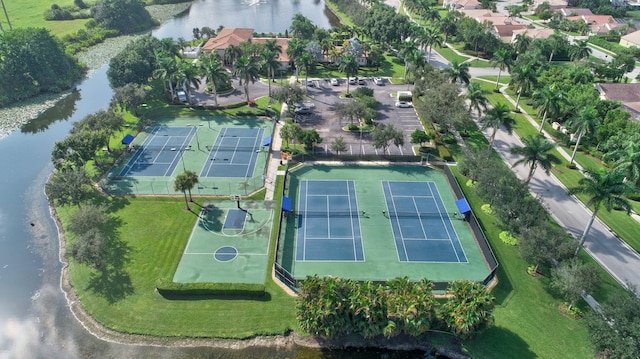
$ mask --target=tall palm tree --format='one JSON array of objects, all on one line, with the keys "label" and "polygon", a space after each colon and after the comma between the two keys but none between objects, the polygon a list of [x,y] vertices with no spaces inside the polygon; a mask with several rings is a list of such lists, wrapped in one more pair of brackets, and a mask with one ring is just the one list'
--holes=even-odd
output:
[{"label": "tall palm tree", "polygon": [[168,83],[171,95],[172,97],[174,92],[173,83],[175,79],[178,72],[178,66],[175,58],[168,56],[163,56],[158,59],[158,68],[154,72],[154,76],[160,78],[163,83],[163,87],[166,92],[166,84]]},{"label": "tall palm tree", "polygon": [[399,53],[403,58],[405,63],[404,76],[405,80],[407,77],[408,70],[409,64],[409,59],[411,58],[411,54],[415,53],[420,51],[417,46],[415,42],[411,41],[406,41],[402,43]]},{"label": "tall palm tree", "polygon": [[282,46],[277,43],[277,40],[273,39],[268,39],[270,40],[266,40],[264,44],[264,48],[275,53],[278,55],[283,53]]},{"label": "tall palm tree", "polygon": [[438,27],[440,31],[444,36],[443,40],[443,44],[446,44],[448,37],[454,35],[456,32],[457,26],[456,19],[452,12],[448,12],[446,16],[440,19],[438,23]]},{"label": "tall palm tree", "polygon": [[261,68],[266,70],[268,82],[268,93],[271,97],[271,82],[273,81],[275,72],[280,68],[280,63],[277,58],[278,58],[277,53],[264,47],[260,54]]},{"label": "tall palm tree", "polygon": [[179,44],[172,38],[167,37],[160,40],[160,44],[162,52],[168,56],[182,58],[181,48]]},{"label": "tall palm tree", "polygon": [[[286,52],[289,57],[292,64],[296,64],[296,58],[305,52],[306,44],[304,41],[294,38],[288,42],[288,48],[287,46]],[[297,70],[296,72],[296,77],[297,75]]]},{"label": "tall palm tree", "polygon": [[568,124],[571,129],[573,133],[578,135],[576,142],[575,147],[570,160],[570,163],[573,163],[578,148],[583,135],[591,131],[602,121],[597,111],[594,106],[587,106],[582,108],[570,119],[569,118]]},{"label": "tall palm tree", "polygon": [[591,48],[588,45],[588,41],[584,40],[574,40],[574,44],[570,45],[568,52],[571,60],[574,61],[589,57],[592,52]]},{"label": "tall palm tree", "polygon": [[513,45],[515,50],[518,55],[525,53],[529,48],[532,42],[532,38],[528,37],[526,31],[525,32],[518,34],[515,36]]},{"label": "tall palm tree", "polygon": [[244,89],[246,97],[247,102],[249,102],[249,82],[254,83],[259,77],[259,67],[257,61],[253,58],[242,56],[237,59],[234,63],[234,67],[233,76],[237,76],[239,79],[239,84],[244,85]]},{"label": "tall palm tree", "polygon": [[478,114],[478,118],[481,118],[482,110],[487,108],[488,104],[488,100],[486,96],[486,92],[482,88],[480,84],[476,82],[473,82],[468,85],[467,90],[466,99],[470,101],[468,112],[470,115],[474,108]]},{"label": "tall palm tree", "polygon": [[566,93],[553,85],[546,85],[544,88],[536,90],[533,94],[534,105],[538,108],[539,114],[542,113],[542,119],[539,128],[539,132],[542,132],[546,119],[548,115],[554,116],[558,114],[562,104],[566,102]]},{"label": "tall palm tree", "polygon": [[496,134],[499,127],[503,125],[510,135],[512,132],[512,127],[515,121],[510,115],[510,111],[508,106],[504,103],[499,103],[491,108],[485,111],[485,115],[482,119],[482,128],[483,130],[490,127],[493,129],[489,139],[489,148],[491,148]]},{"label": "tall palm tree", "polygon": [[407,55],[409,57],[405,59],[409,65],[410,71],[408,72],[414,74],[414,80],[416,77],[416,75],[420,73],[420,71],[424,70],[428,63],[424,56],[423,52],[419,50]]},{"label": "tall palm tree", "polygon": [[204,74],[213,92],[214,98],[214,104],[217,108],[218,105],[217,98],[217,89],[222,85],[228,82],[230,78],[230,76],[226,69],[224,69],[222,62],[218,60],[215,56],[207,56],[209,57],[204,57],[200,63]]},{"label": "tall palm tree", "polygon": [[178,192],[183,192],[186,206],[185,210],[192,211],[189,205],[189,201],[187,195],[187,191],[190,191],[195,185],[191,179],[190,180],[185,170],[185,172],[177,175],[174,182],[174,190]]},{"label": "tall palm tree", "polygon": [[553,143],[549,141],[542,136],[538,135],[534,135],[523,138],[524,147],[515,147],[511,149],[510,153],[517,155],[522,155],[523,157],[514,163],[513,167],[522,164],[529,165],[529,173],[524,183],[528,184],[532,178],[538,166],[542,167],[547,175],[554,164],[561,163],[560,159],[551,152],[555,147]]},{"label": "tall palm tree", "polygon": [[344,72],[347,78],[347,93],[349,93],[349,78],[358,74],[359,66],[354,56],[352,55],[346,55],[341,58],[339,66],[339,71]]},{"label": "tall palm tree", "polygon": [[518,66],[512,69],[510,73],[511,77],[509,85],[515,88],[515,89],[518,94],[515,108],[515,112],[519,110],[519,103],[522,93],[528,91],[531,87],[537,83],[537,76],[535,70],[530,63],[522,66]]},{"label": "tall palm tree", "polygon": [[[296,67],[299,68],[304,68],[305,70],[305,84],[308,84],[308,75],[312,66],[314,66],[317,60],[316,61],[316,56],[308,52],[304,52],[303,54],[296,59]],[[308,87],[309,86],[305,86],[305,92],[307,91]]]},{"label": "tall palm tree", "polygon": [[196,172],[194,171],[189,170],[185,170],[183,174],[186,179],[187,190],[189,194],[189,200],[190,202],[194,202],[192,196],[191,190],[195,187],[195,185],[199,183],[199,178]]},{"label": "tall palm tree", "polygon": [[626,180],[630,181],[637,186],[640,182],[640,147],[637,143],[629,141],[624,148],[608,153],[604,158],[617,158],[615,169],[622,171],[625,173]]},{"label": "tall palm tree", "polygon": [[241,48],[238,46],[231,44],[225,49],[223,57],[223,60],[226,65],[233,65],[236,59],[239,57],[243,55]]},{"label": "tall palm tree", "polygon": [[548,47],[550,51],[550,54],[548,62],[552,61],[554,55],[559,51],[568,47],[568,41],[566,36],[558,31],[557,31],[545,40]]},{"label": "tall palm tree", "polygon": [[491,64],[493,68],[499,67],[499,71],[498,76],[496,82],[496,89],[498,89],[501,75],[502,71],[506,70],[510,70],[510,69],[513,64],[513,54],[511,50],[507,48],[499,48],[494,54],[491,60]]},{"label": "tall palm tree", "polygon": [[629,214],[631,210],[630,203],[623,196],[632,190],[632,186],[624,180],[625,176],[624,172],[617,170],[610,171],[605,169],[599,170],[590,168],[585,170],[585,177],[580,179],[577,187],[570,189],[570,194],[587,194],[589,198],[586,205],[593,208],[593,212],[579,240],[579,245],[576,250],[575,256],[584,243],[587,235],[600,209],[604,207],[609,212],[615,208],[622,208]]},{"label": "tall palm tree", "polygon": [[198,68],[191,63],[186,62],[182,62],[179,66],[177,75],[179,79],[179,83],[186,88],[187,97],[187,101],[191,104],[191,86],[198,88],[201,83],[200,76],[200,72]]},{"label": "tall palm tree", "polygon": [[422,44],[428,48],[428,63],[430,63],[430,60],[433,46],[442,46],[444,42],[444,38],[441,33],[437,31],[434,27],[430,27],[421,31],[419,40]]},{"label": "tall palm tree", "polygon": [[469,84],[471,76],[469,72],[469,64],[465,62],[461,63],[460,64],[457,60],[453,60],[450,67],[444,69],[444,71],[448,76],[452,83],[460,82],[465,84]]}]

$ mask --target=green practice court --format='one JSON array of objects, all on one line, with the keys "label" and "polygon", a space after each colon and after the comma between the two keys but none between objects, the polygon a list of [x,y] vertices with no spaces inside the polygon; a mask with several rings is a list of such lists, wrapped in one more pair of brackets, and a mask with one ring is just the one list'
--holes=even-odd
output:
[{"label": "green practice court", "polygon": [[178,194],[172,189],[175,177],[186,170],[194,171],[199,177],[200,183],[191,191],[195,194],[208,195],[227,195],[234,194],[247,195],[261,188],[264,183],[264,177],[274,124],[271,120],[256,118],[231,118],[215,117],[183,118],[161,118],[140,132],[129,145],[129,151],[102,183],[103,188],[110,193],[119,194]]},{"label": "green practice court", "polygon": [[302,166],[290,171],[286,193],[294,206],[285,219],[278,254],[280,265],[296,279],[303,279],[308,275],[337,276],[359,280],[381,281],[406,276],[415,280],[424,277],[435,282],[448,282],[460,279],[483,281],[491,272],[464,217],[457,213],[456,199],[444,174],[439,170],[423,166],[329,165],[318,164]]},{"label": "green practice court", "polygon": [[203,282],[264,284],[268,271],[268,255],[269,243],[274,220],[274,202],[268,201],[241,201],[241,208],[237,208],[237,203],[233,201],[212,201],[204,204],[201,208],[198,218],[184,251],[173,278],[173,282],[184,283]]}]

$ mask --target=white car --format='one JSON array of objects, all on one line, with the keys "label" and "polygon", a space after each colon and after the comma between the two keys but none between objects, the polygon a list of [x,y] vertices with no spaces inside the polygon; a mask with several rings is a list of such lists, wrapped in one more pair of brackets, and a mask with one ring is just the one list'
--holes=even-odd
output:
[{"label": "white car", "polygon": [[177,99],[181,102],[186,102],[187,100],[186,92],[181,90],[177,90],[179,91],[176,91],[176,95]]},{"label": "white car", "polygon": [[330,80],[330,84],[333,86],[338,86],[339,84],[339,82],[337,78],[331,78]]},{"label": "white car", "polygon": [[311,108],[306,106],[298,106],[294,108],[294,113],[302,115],[309,114],[311,113]]},{"label": "white car", "polygon": [[364,78],[359,78],[358,80],[358,84],[361,85],[366,85],[366,82]]},{"label": "white car", "polygon": [[408,108],[413,107],[412,103],[408,101],[397,101],[395,104],[396,107],[403,108]]},{"label": "white car", "polygon": [[348,81],[349,84],[354,85],[356,84],[356,78],[349,78]]},{"label": "white car", "polygon": [[383,79],[378,77],[374,77],[373,80],[374,84],[380,86],[384,85],[384,81]]}]

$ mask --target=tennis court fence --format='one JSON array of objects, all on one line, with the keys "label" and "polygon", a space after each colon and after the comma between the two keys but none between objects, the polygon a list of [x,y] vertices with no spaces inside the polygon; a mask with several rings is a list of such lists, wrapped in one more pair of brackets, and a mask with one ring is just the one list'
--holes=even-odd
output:
[{"label": "tennis court fence", "polygon": [[[306,217],[346,217],[348,218],[368,215],[366,211],[355,211],[351,210],[347,211],[340,210],[336,211],[295,211],[293,215],[300,215]],[[449,214],[441,212],[396,212],[382,211],[382,214],[388,218],[440,218],[445,217]]]},{"label": "tennis court fence", "polygon": [[[153,178],[147,179],[140,177],[114,177],[105,177],[100,183],[101,188],[108,193],[118,195],[129,195],[133,194],[142,195],[177,195],[182,193],[173,189],[174,179],[170,177],[162,178]],[[228,181],[220,180],[220,178],[200,177],[199,182],[191,191],[193,195],[222,196],[236,194],[246,196],[262,188],[264,184],[264,180],[261,175],[256,177]]]}]

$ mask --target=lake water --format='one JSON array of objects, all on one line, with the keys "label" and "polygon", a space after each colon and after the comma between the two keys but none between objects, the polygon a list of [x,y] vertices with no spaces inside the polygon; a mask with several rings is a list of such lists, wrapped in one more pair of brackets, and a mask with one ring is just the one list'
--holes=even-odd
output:
[{"label": "lake water", "polygon": [[[0,140],[0,168],[2,172],[0,179],[0,358],[216,358],[288,358],[305,359],[330,358],[422,358],[422,353],[367,351],[319,351],[295,347],[284,349],[251,348],[244,350],[230,350],[206,348],[170,348],[123,345],[96,339],[83,328],[68,309],[68,303],[59,285],[61,265],[58,256],[57,229],[49,214],[47,201],[43,192],[44,184],[52,170],[50,155],[54,143],[65,138],[73,123],[98,110],[107,108],[112,95],[106,76],[107,67],[103,67],[79,85],[78,90],[21,129]],[[264,0],[260,1],[230,0],[200,0],[195,2],[189,11],[153,32],[157,37],[191,38],[192,28],[206,26],[217,28],[220,24],[229,27],[252,27],[261,32],[284,32],[295,12],[301,12],[319,26],[328,27],[337,24],[326,15],[325,2],[318,0]]]}]

